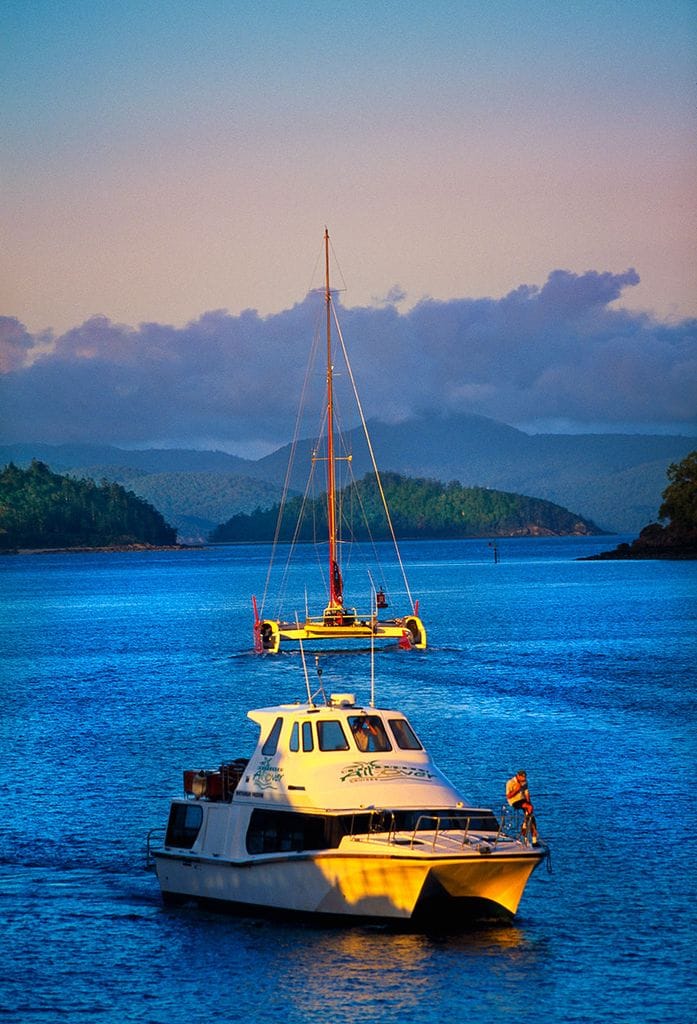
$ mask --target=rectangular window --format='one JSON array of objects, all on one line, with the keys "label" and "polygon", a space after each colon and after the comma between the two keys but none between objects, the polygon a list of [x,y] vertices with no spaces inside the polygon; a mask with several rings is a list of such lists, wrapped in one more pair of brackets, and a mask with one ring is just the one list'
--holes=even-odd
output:
[{"label": "rectangular window", "polygon": [[405,750],[421,750],[422,747],[415,735],[410,725],[406,719],[390,719],[389,722],[390,727],[399,748]]},{"label": "rectangular window", "polygon": [[441,809],[403,810],[398,810],[393,813],[396,828],[401,831],[431,831],[437,828],[440,831],[456,831],[468,829],[478,831],[498,831],[498,823],[492,811],[474,808],[454,811]]},{"label": "rectangular window", "polygon": [[349,723],[357,748],[363,752],[384,752],[392,749],[381,719],[377,715],[363,715],[349,716]]},{"label": "rectangular window", "polygon": [[165,845],[183,849],[192,849],[201,827],[203,816],[203,809],[200,804],[191,802],[185,803],[175,803],[171,806],[166,836]]},{"label": "rectangular window", "polygon": [[289,750],[296,753],[299,749],[299,727],[297,722],[294,722],[292,727],[290,740],[289,745]]},{"label": "rectangular window", "polygon": [[320,720],[317,724],[319,749],[323,751],[336,751],[349,749],[349,745],[344,734],[341,724],[338,720],[328,720],[324,721]]},{"label": "rectangular window", "polygon": [[372,832],[384,832],[443,831],[461,831],[465,829],[498,832],[498,823],[491,811],[482,809],[451,809],[387,810],[338,815],[325,815],[254,808],[246,835],[246,847],[249,854],[280,854],[310,850],[336,849],[345,835],[360,835]]},{"label": "rectangular window", "polygon": [[[323,816],[289,812],[255,809],[251,816],[246,838],[246,847],[249,854],[300,852],[304,850],[326,849],[330,843],[331,829],[326,826],[335,819],[327,819]],[[336,837],[336,846],[341,838]]]},{"label": "rectangular window", "polygon": [[312,751],[314,747],[312,728],[312,722],[308,721],[302,723],[302,747],[303,751],[308,752]]}]

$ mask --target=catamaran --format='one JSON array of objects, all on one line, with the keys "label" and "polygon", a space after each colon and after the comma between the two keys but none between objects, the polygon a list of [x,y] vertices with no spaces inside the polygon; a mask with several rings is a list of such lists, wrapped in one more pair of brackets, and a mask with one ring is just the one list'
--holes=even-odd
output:
[{"label": "catamaran", "polygon": [[302,619],[297,616],[293,619],[264,615],[266,589],[260,608],[255,597],[252,598],[254,617],[254,647],[257,652],[275,654],[279,652],[282,642],[323,641],[396,641],[401,648],[425,649],[427,645],[426,629],[419,615],[419,602],[412,599],[365,420],[341,334],[337,330],[351,381],[383,510],[401,570],[410,607],[404,614],[388,618],[383,615],[389,603],[383,589],[372,585],[368,588],[369,606],[362,611],[346,605],[340,553],[340,517],[337,504],[337,460],[351,462],[351,457],[337,456],[335,432],[335,408],[332,324],[337,322],[330,284],[330,254],[329,233],[325,227],[324,240],[326,331],[326,456],[319,456],[317,447],[313,451],[313,464],[318,461],[326,461],[327,575],[328,600],[321,614],[311,615],[307,609]]}]

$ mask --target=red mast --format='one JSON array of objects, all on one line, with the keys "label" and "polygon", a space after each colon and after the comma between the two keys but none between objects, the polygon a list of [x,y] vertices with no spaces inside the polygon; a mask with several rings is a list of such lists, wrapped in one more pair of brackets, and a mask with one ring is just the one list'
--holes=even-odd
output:
[{"label": "red mast", "polygon": [[343,585],[337,557],[334,436],[333,417],[333,375],[331,337],[331,297],[329,267],[329,237],[328,230],[325,226],[325,294],[326,316],[327,372],[327,492],[328,514],[329,556],[329,611],[341,611],[343,606]]}]

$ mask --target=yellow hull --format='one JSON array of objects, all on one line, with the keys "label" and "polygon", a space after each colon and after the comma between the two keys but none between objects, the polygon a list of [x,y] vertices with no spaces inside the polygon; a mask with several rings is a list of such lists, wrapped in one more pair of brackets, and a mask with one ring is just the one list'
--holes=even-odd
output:
[{"label": "yellow hull", "polygon": [[392,639],[419,650],[427,649],[427,637],[425,628],[420,618],[414,614],[383,621],[368,617],[342,616],[343,621],[328,621],[322,618],[309,618],[303,623],[293,623],[269,619],[262,620],[254,626],[258,633],[257,649],[267,653],[278,653],[283,642],[355,640],[369,640],[382,641]]},{"label": "yellow hull", "polygon": [[316,862],[331,885],[316,910],[327,913],[344,913],[391,918],[410,918],[416,913],[427,915],[437,907],[442,909],[468,903],[488,904],[507,915],[515,915],[528,879],[539,862],[539,858],[501,858],[413,859],[344,857],[333,861]]}]

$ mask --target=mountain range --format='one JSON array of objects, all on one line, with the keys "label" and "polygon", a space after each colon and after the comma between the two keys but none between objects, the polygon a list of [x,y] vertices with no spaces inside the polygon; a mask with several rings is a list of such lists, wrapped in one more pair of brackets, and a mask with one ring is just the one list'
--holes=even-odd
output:
[{"label": "mountain range", "polygon": [[[697,447],[697,438],[677,435],[613,434],[530,434],[494,420],[473,415],[413,417],[400,423],[370,422],[369,432],[380,470],[507,491],[552,501],[593,522],[609,533],[636,533],[656,519],[669,464],[680,460]],[[181,539],[202,539],[217,525],[237,513],[268,507],[278,500],[288,466],[290,444],[254,461],[219,451],[164,449],[127,450],[116,446],[77,444],[16,444],[0,446],[0,466],[11,462],[24,467],[37,458],[57,472],[116,481],[153,504],[178,531]],[[371,469],[370,457],[360,427],[343,435],[346,450],[351,452],[353,477],[359,478]],[[303,439],[297,445],[290,482],[290,490],[303,491],[315,442]]]}]

